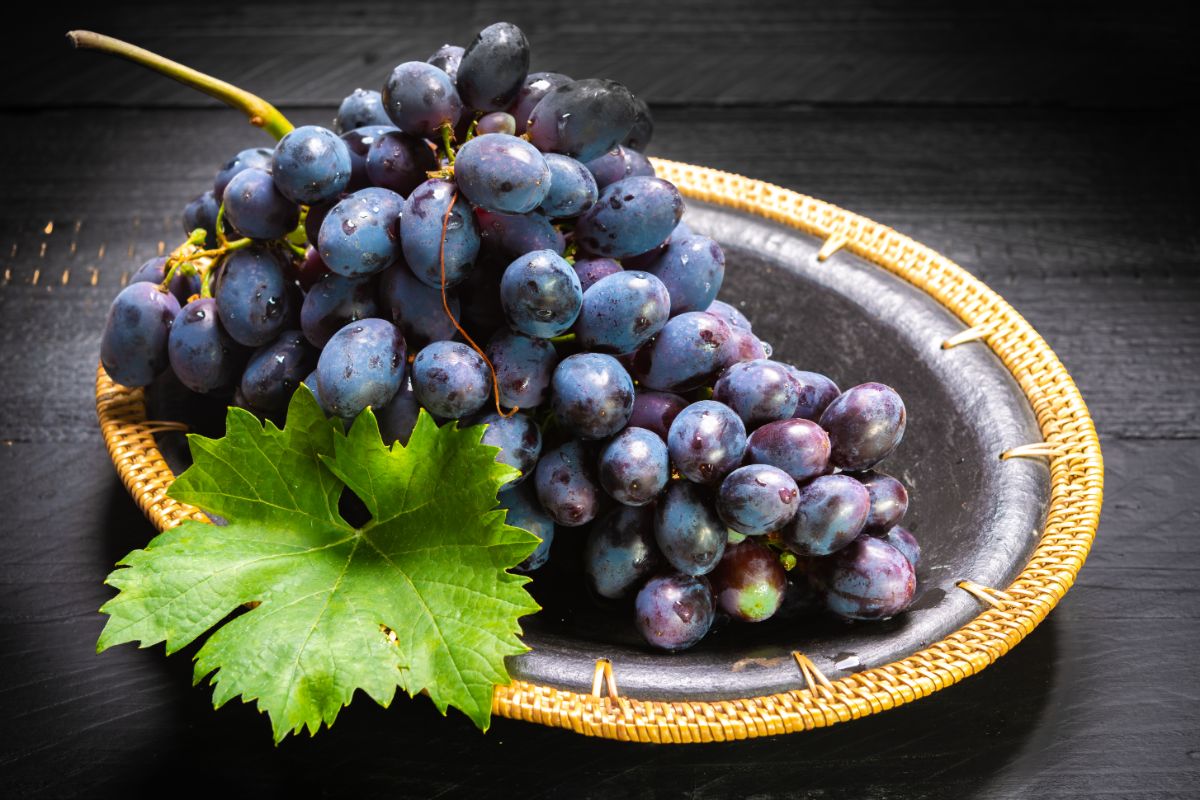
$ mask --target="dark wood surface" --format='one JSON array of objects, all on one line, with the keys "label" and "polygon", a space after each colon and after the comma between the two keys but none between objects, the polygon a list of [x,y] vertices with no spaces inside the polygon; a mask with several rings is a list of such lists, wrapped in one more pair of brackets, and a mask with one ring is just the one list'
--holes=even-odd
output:
[{"label": "dark wood surface", "polygon": [[[1200,791],[1200,704],[1194,675],[1200,630],[1200,509],[1194,495],[1200,460],[1200,172],[1194,123],[1200,62],[1183,4],[993,3],[983,11],[948,2],[854,3],[520,4],[350,4],[337,14],[304,4],[217,7],[163,2],[152,7],[56,12],[12,36],[0,89],[0,485],[0,783],[6,796],[133,796],[199,786],[237,795],[533,796],[1090,797],[1190,797]],[[178,213],[231,151],[264,141],[235,114],[128,65],[69,51],[60,36],[69,27],[90,27],[136,40],[276,99],[296,122],[324,122],[346,91],[379,83],[387,69],[504,17],[523,25],[535,45],[535,67],[620,78],[651,101],[659,121],[652,153],[763,178],[860,211],[942,251],[998,290],[1050,341],[1080,386],[1102,433],[1108,494],[1097,543],[1076,585],[1049,619],[1013,652],[979,676],[905,708],[828,730],[714,747],[659,748],[600,741],[501,719],[483,736],[458,715],[441,720],[427,702],[400,700],[386,711],[359,699],[331,731],[271,747],[265,721],[241,703],[213,712],[208,689],[191,688],[187,658],[126,647],[95,655],[105,575],[116,560],[153,534],[116,479],[95,424],[91,385],[103,314],[128,271],[181,236]]]}]

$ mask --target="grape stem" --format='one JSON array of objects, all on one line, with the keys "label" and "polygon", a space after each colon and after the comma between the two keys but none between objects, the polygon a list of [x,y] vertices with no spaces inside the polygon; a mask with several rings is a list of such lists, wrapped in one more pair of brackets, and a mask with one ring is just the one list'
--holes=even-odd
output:
[{"label": "grape stem", "polygon": [[455,150],[453,146],[453,127],[448,123],[443,123],[440,129],[441,139],[445,155],[451,167],[455,164]]},{"label": "grape stem", "polygon": [[271,104],[259,97],[235,86],[139,47],[117,39],[89,31],[78,30],[68,32],[67,36],[76,48],[97,50],[119,56],[171,78],[185,85],[209,95],[246,114],[251,124],[263,129],[277,140],[293,130],[293,125]]}]

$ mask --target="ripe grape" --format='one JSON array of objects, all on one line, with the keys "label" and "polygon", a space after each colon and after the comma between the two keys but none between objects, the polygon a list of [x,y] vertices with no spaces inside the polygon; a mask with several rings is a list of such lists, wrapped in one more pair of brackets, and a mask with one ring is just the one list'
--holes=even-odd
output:
[{"label": "ripe grape", "polygon": [[896,525],[879,537],[902,553],[916,571],[921,557],[921,549],[917,540],[909,530],[900,526]]},{"label": "ripe grape", "polygon": [[477,134],[497,133],[511,135],[516,135],[516,122],[511,114],[504,112],[492,112],[482,116],[477,122],[476,129]]},{"label": "ripe grape", "polygon": [[219,323],[216,301],[212,298],[197,298],[182,309],[175,317],[168,336],[168,352],[171,368],[180,381],[191,391],[205,393],[229,388],[237,382],[244,358],[243,348],[228,335]]},{"label": "ripe grape", "polygon": [[[398,132],[398,128],[389,123],[385,125],[371,125],[347,131],[341,135],[341,139],[346,143],[351,162],[351,175],[346,192],[352,192],[369,187],[372,183],[367,172],[367,159],[372,145],[381,137],[390,132]],[[306,220],[306,231],[310,232],[309,239],[310,243],[316,240]],[[332,207],[332,203],[327,203],[328,207]],[[319,224],[314,228],[319,230]]]},{"label": "ripe grape", "polygon": [[438,289],[442,284],[443,224],[445,220],[444,254],[445,286],[453,286],[463,281],[469,272],[479,252],[480,240],[478,226],[468,203],[464,201],[455,202],[447,221],[446,212],[458,188],[453,182],[440,179],[430,179],[418,186],[404,203],[400,232],[404,256],[413,272],[423,283]]},{"label": "ripe grape", "polygon": [[782,541],[789,550],[800,556],[822,556],[838,551],[859,536],[865,525],[870,506],[868,491],[857,480],[845,475],[820,476],[800,488],[793,522],[781,531]]},{"label": "ripe grape", "polygon": [[829,470],[829,437],[816,423],[803,419],[788,419],[765,424],[750,435],[747,448],[748,460],[753,463],[768,464],[781,469],[799,483],[824,474]]},{"label": "ripe grape", "polygon": [[739,415],[749,431],[767,423],[792,418],[798,398],[798,392],[786,369],[781,365],[766,359],[758,360],[737,363],[727,368],[715,384],[713,398],[727,405]]},{"label": "ripe grape", "polygon": [[299,207],[279,191],[270,173],[260,169],[246,169],[235,175],[230,181],[223,196],[225,218],[241,233],[246,237],[265,240],[279,238],[296,228],[299,220]]},{"label": "ripe grape", "polygon": [[579,258],[574,261],[573,267],[579,278],[582,290],[586,294],[587,290],[602,278],[622,271],[623,267],[620,263],[612,259],[604,258]]},{"label": "ripe grape", "polygon": [[566,156],[551,153],[544,156],[551,173],[548,192],[538,208],[550,218],[570,218],[578,216],[592,206],[597,200],[599,191],[596,182],[588,168],[578,161]]},{"label": "ripe grape", "polygon": [[478,411],[488,399],[492,385],[490,372],[484,359],[466,344],[448,341],[438,341],[428,345],[417,353],[412,365],[412,381],[415,394],[423,406],[436,416],[445,419],[459,419]]},{"label": "ripe grape", "polygon": [[900,523],[906,513],[908,505],[908,493],[903,484],[892,476],[874,471],[860,472],[853,476],[867,488],[870,499],[870,509],[866,525],[866,532],[875,535],[881,535]]},{"label": "ripe grape", "polygon": [[549,250],[560,256],[566,247],[564,237],[544,214],[536,211],[524,214],[510,214],[475,208],[475,214],[485,252],[507,263],[520,256],[540,250]]},{"label": "ripe grape", "polygon": [[465,51],[463,47],[450,44],[443,44],[426,62],[445,72],[452,81],[456,79],[458,70]]},{"label": "ripe grape", "polygon": [[906,425],[906,409],[899,395],[890,387],[877,383],[867,383],[852,388],[838,396],[822,413],[819,424],[829,433],[831,444],[831,464],[845,470],[858,471],[869,469],[892,453],[901,441]]},{"label": "ripe grape", "polygon": [[840,393],[840,389],[830,378],[819,373],[799,370],[790,365],[786,365],[800,393],[794,417],[815,421],[819,420],[823,412]]},{"label": "ripe grape", "polygon": [[301,329],[309,342],[320,348],[339,330],[351,321],[378,316],[375,281],[369,276],[349,277],[330,273],[311,288],[305,297],[301,309]]},{"label": "ripe grape", "polygon": [[496,111],[504,109],[514,102],[526,78],[530,59],[529,45],[522,31],[512,23],[498,22],[484,28],[467,48],[461,59],[455,80],[463,102],[469,107],[482,111]]},{"label": "ripe grape", "polygon": [[[705,311],[723,320],[732,328],[743,330],[747,332],[751,331],[751,323],[743,313],[734,306],[719,300],[714,300]],[[680,236],[678,228],[672,235],[672,241]],[[681,221],[680,226],[685,225]]]},{"label": "ripe grape", "polygon": [[667,439],[670,427],[676,417],[688,404],[687,400],[676,394],[643,390],[636,393],[628,426],[645,429],[654,433],[665,443]]},{"label": "ripe grape", "polygon": [[604,445],[599,462],[599,481],[607,493],[617,501],[627,506],[644,506],[654,501],[669,480],[669,456],[664,440],[651,431],[635,427],[627,427]]},{"label": "ripe grape", "polygon": [[886,619],[902,612],[911,602],[915,593],[916,577],[912,564],[901,552],[884,541],[868,536],[860,536],[835,554],[825,576],[825,605],[834,614],[853,620],[869,620]]},{"label": "ripe grape", "polygon": [[401,331],[386,320],[372,318],[349,323],[331,337],[321,353],[317,365],[318,387],[323,406],[330,412],[345,419],[353,419],[366,407],[381,408],[391,401],[401,386],[405,373],[406,345]]},{"label": "ripe grape", "polygon": [[454,82],[441,68],[422,62],[405,62],[396,67],[389,76],[382,91],[382,99],[385,111],[393,123],[406,133],[430,139],[438,138],[440,129],[445,125],[454,126],[462,113],[463,103],[455,87]]},{"label": "ripe grape", "polygon": [[274,341],[259,348],[250,358],[242,375],[240,386],[241,394],[250,406],[265,414],[275,414],[285,409],[293,393],[316,363],[316,354],[302,332],[295,330],[289,330],[281,333]]},{"label": "ripe grape", "polygon": [[536,423],[528,415],[517,413],[506,418],[492,411],[473,416],[465,425],[487,425],[480,441],[484,444],[500,448],[495,461],[517,468],[521,474],[501,487],[502,492],[523,482],[533,472],[542,451],[542,434]]},{"label": "ripe grape", "polygon": [[566,332],[575,322],[582,304],[582,290],[577,276],[568,262],[551,250],[540,250],[520,256],[507,267],[500,283],[500,298],[509,325],[517,332],[540,338],[552,338]]},{"label": "ripe grape", "polygon": [[526,133],[529,117],[534,108],[542,98],[554,88],[572,82],[571,78],[560,73],[548,72],[536,72],[528,75],[518,93],[517,98],[511,109],[511,113],[516,122],[516,134],[520,135]]},{"label": "ripe grape", "polygon": [[634,375],[648,388],[660,391],[688,391],[704,385],[726,364],[732,351],[733,341],[730,328],[724,321],[703,312],[687,312],[670,319],[655,339],[638,350],[633,362]]},{"label": "ripe grape", "polygon": [[731,327],[731,340],[726,352],[726,361],[722,367],[727,368],[739,363],[769,358],[772,352],[770,346],[762,342],[756,335],[749,331],[738,327]]},{"label": "ripe grape", "polygon": [[714,602],[710,586],[705,579],[682,574],[669,574],[650,579],[638,594],[636,601],[636,624],[646,641],[654,647],[669,651],[684,650],[698,643],[710,630],[715,614]]},{"label": "ripe grape", "polygon": [[655,176],[655,170],[646,157],[637,151],[618,146],[600,156],[587,162],[586,166],[600,191],[615,182],[631,176]]},{"label": "ripe grape", "polygon": [[583,250],[592,255],[601,255],[619,259],[641,254],[658,246],[667,240],[683,213],[683,200],[675,185],[655,177],[635,176],[618,181],[605,188],[594,205],[579,218],[575,231],[576,239]]},{"label": "ripe grape", "polygon": [[732,529],[748,536],[758,536],[778,530],[791,521],[797,510],[798,487],[795,481],[785,472],[773,466],[762,464],[753,464],[738,468],[725,477],[718,492],[717,509],[722,520]]},{"label": "ripe grape", "polygon": [[322,222],[318,239],[320,255],[331,271],[350,277],[375,274],[388,267],[400,257],[400,247],[397,241],[402,205],[401,197],[390,190],[378,188],[367,188],[355,192],[336,204]]},{"label": "ripe grape", "polygon": [[539,501],[556,523],[568,527],[577,527],[585,524],[595,518],[599,508],[601,489],[597,484],[589,465],[590,460],[582,442],[570,441],[545,453],[538,463],[534,477],[534,483]]},{"label": "ripe grape", "polygon": [[258,247],[248,247],[231,252],[225,259],[215,295],[221,323],[230,336],[241,344],[253,347],[260,346],[275,339],[288,323],[292,313],[292,300],[289,291],[289,281],[279,260],[272,251]]},{"label": "ripe grape", "polygon": [[427,179],[427,173],[437,168],[437,162],[433,152],[424,140],[396,130],[389,130],[372,137],[365,158],[365,174],[372,185],[391,190],[402,196],[408,196],[413,190]]},{"label": "ripe grape", "polygon": [[701,575],[710,572],[721,559],[728,537],[727,530],[714,508],[711,496],[706,489],[686,481],[675,481],[670,483],[656,505],[655,531],[656,541],[664,557],[676,569],[688,575]]},{"label": "ripe grape", "polygon": [[226,163],[217,173],[214,179],[213,192],[215,198],[223,198],[226,187],[233,177],[247,169],[258,169],[270,173],[273,157],[273,150],[266,148],[252,148],[241,151]]},{"label": "ripe grape", "polygon": [[542,203],[551,187],[551,169],[540,152],[527,142],[515,136],[498,133],[486,133],[469,140],[459,149],[455,162],[455,179],[461,191],[474,204],[488,210],[506,213],[521,214],[531,211]]},{"label": "ripe grape", "polygon": [[677,314],[689,311],[703,311],[711,306],[722,285],[725,271],[725,257],[722,248],[709,237],[698,235],[680,237],[673,236],[665,251],[646,270],[661,279],[670,293],[672,313]]},{"label": "ripe grape", "polygon": [[634,101],[635,111],[635,121],[629,132],[620,143],[625,147],[644,153],[652,138],[654,123],[646,101],[639,97],[635,97]]},{"label": "ripe grape", "polygon": [[211,190],[199,195],[185,206],[183,217],[183,225],[185,234],[189,235],[196,229],[204,229],[206,233],[206,243],[210,246],[216,246],[217,242],[215,232],[220,203]]},{"label": "ripe grape", "polygon": [[304,258],[296,267],[297,281],[302,289],[307,292],[320,280],[326,275],[331,274],[327,267],[321,259],[319,253],[315,247],[309,246],[306,250]]},{"label": "ripe grape", "polygon": [[486,353],[496,372],[501,405],[511,407],[531,408],[540,405],[546,398],[558,356],[554,347],[547,339],[535,338],[505,330],[497,333],[488,344]]},{"label": "ripe grape", "polygon": [[783,604],[787,588],[787,577],[778,557],[767,547],[752,539],[747,539],[727,547],[721,561],[709,577],[719,607],[734,618],[747,622],[761,622],[773,616]]},{"label": "ripe grape", "polygon": [[733,411],[723,404],[713,401],[699,401],[683,409],[671,424],[667,441],[672,461],[679,472],[691,481],[704,484],[716,484],[741,463],[747,440],[744,424]]},{"label": "ripe grape", "polygon": [[497,499],[501,508],[506,509],[506,524],[525,530],[539,537],[541,541],[537,547],[521,564],[513,569],[518,572],[533,572],[548,563],[555,531],[554,522],[539,505],[534,494],[527,486],[511,488],[500,492]]},{"label": "ripe grape", "polygon": [[[451,318],[446,314],[440,290],[429,287],[415,277],[402,259],[381,273],[379,281],[379,297],[385,316],[390,315],[394,323],[400,327],[410,348],[418,349],[434,341],[454,339],[457,331]],[[446,300],[451,314],[457,319],[461,314],[459,299],[452,294],[448,294]]]},{"label": "ripe grape", "polygon": [[654,539],[654,515],[651,509],[626,506],[618,506],[599,519],[589,531],[584,549],[584,570],[590,588],[599,596],[615,600],[629,597],[663,562]]},{"label": "ripe grape", "polygon": [[335,127],[338,133],[342,133],[366,126],[379,125],[391,126],[391,121],[383,108],[381,92],[359,88],[344,98],[339,107],[335,121]]},{"label": "ripe grape", "polygon": [[[194,273],[188,274],[182,269],[176,269],[167,289],[181,305],[185,304],[191,296],[200,293],[200,278]],[[164,280],[167,260],[164,256],[146,260],[129,278],[129,283],[147,282],[160,286]]]},{"label": "ripe grape", "polygon": [[575,327],[579,343],[586,349],[621,354],[632,353],[658,333],[666,324],[671,312],[671,301],[667,289],[658,278],[648,272],[622,271],[600,279],[583,294],[581,309]]},{"label": "ripe grape", "polygon": [[[383,442],[389,444],[397,442],[406,446],[418,419],[420,410],[420,405],[412,388],[411,376],[406,376],[397,392],[387,404],[374,410],[380,429]],[[316,388],[316,384],[312,383],[309,388]]]},{"label": "ripe grape", "polygon": [[167,344],[172,323],[180,311],[178,300],[170,293],[161,291],[155,284],[144,282],[130,283],[117,295],[108,312],[101,341],[101,361],[107,373],[116,383],[129,387],[147,386],[169,365]]},{"label": "ripe grape", "polygon": [[627,135],[636,120],[636,106],[632,94],[621,84],[608,80],[588,79],[569,82],[550,89],[530,112],[527,130],[531,143],[543,152],[555,152],[586,162],[611,149]]},{"label": "ripe grape", "polygon": [[278,143],[274,152],[271,172],[276,186],[283,195],[293,202],[308,205],[333,199],[345,189],[351,177],[350,153],[346,143],[332,131],[318,126],[301,126],[287,133]]},{"label": "ripe grape", "polygon": [[598,439],[610,436],[624,428],[632,411],[634,389],[632,380],[622,365],[613,357],[598,353],[579,353],[563,359],[555,368],[552,379],[552,406],[559,424],[573,435],[585,439]]}]

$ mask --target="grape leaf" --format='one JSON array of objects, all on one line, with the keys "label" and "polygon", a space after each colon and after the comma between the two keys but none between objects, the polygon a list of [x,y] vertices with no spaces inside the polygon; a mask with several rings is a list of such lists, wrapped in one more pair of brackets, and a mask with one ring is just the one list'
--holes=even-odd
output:
[{"label": "grape leaf", "polygon": [[[168,655],[189,644],[252,600],[260,604],[222,624],[195,654],[194,682],[211,674],[216,708],[238,695],[270,715],[276,742],[306,726],[311,734],[333,721],[359,688],[386,708],[400,687],[412,695],[425,691],[443,714],[452,704],[485,730],[490,722],[492,686],[509,681],[503,658],[528,650],[519,640],[519,618],[539,609],[524,587],[529,578],[506,572],[530,554],[539,541],[533,534],[505,524],[505,510],[497,508],[497,490],[518,472],[495,461],[497,448],[481,444],[482,427],[439,426],[423,411],[407,446],[384,446],[373,414],[364,411],[346,435],[338,421],[326,419],[309,391],[295,391],[284,430],[233,407],[228,411],[226,436],[218,440],[189,435],[194,463],[173,484],[169,495],[227,519],[224,526],[189,521],[154,538],[145,548],[128,554],[105,581],[120,592],[100,609],[110,616],[97,644],[98,651],[132,640],[145,647],[164,641]],[[337,511],[344,487],[355,493],[371,513],[370,522],[353,528]]]}]

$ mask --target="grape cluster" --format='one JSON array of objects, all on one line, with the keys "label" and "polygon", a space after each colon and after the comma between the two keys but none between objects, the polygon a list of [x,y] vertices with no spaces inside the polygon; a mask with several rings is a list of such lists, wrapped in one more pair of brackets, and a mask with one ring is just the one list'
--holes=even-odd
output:
[{"label": "grape cluster", "polygon": [[548,562],[556,529],[587,527],[584,570],[590,589],[602,599],[634,599],[636,625],[651,646],[678,651],[704,638],[718,612],[750,622],[768,619],[780,607],[795,564],[834,613],[853,619],[879,619],[902,612],[913,596],[919,547],[900,523],[908,504],[904,486],[873,468],[899,445],[905,426],[905,405],[891,388],[870,382],[843,392],[828,378],[775,360],[741,311],[717,299],[726,269],[722,247],[683,223],[683,197],[642,154],[654,127],[647,106],[617,82],[529,71],[530,46],[517,26],[501,22],[486,27],[467,48],[444,44],[428,60],[400,63],[377,91],[358,89],[342,101],[332,129],[305,125],[286,134],[273,149],[244,149],[218,171],[213,186],[184,209],[185,246],[140,268],[110,308],[101,345],[102,364],[117,383],[144,387],[168,370],[189,389],[276,419],[303,385],[327,413],[348,421],[372,407],[386,441],[407,442],[422,408],[438,420],[487,425],[482,440],[521,473],[499,495],[511,523],[536,533],[543,543],[519,569],[532,572]]}]

